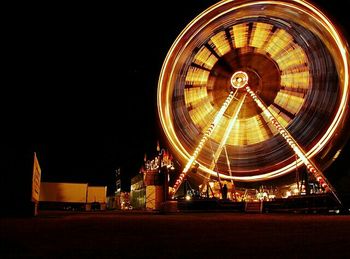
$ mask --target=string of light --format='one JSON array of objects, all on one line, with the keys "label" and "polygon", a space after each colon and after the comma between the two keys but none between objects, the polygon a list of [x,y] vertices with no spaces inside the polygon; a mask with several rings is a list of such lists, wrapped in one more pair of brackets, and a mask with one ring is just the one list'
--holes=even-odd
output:
[{"label": "string of light", "polygon": [[193,154],[190,158],[182,172],[175,183],[172,190],[172,195],[174,195],[177,191],[184,179],[186,175],[190,168],[198,157],[198,156],[204,145],[222,118],[225,112],[229,106],[235,96],[236,91],[231,91],[229,95],[221,107],[219,111],[216,115],[213,121],[202,138],[195,150]]},{"label": "string of light", "polygon": [[290,146],[296,154],[302,161],[305,165],[310,173],[314,175],[319,184],[324,188],[325,192],[331,192],[338,201],[340,203],[341,203],[339,199],[335,193],[332,187],[323,174],[316,166],[311,160],[309,160],[305,153],[302,149],[290,134],[278,121],[274,116],[268,109],[261,99],[251,90],[249,86],[246,86],[245,88],[252,98],[261,109],[268,119]]}]

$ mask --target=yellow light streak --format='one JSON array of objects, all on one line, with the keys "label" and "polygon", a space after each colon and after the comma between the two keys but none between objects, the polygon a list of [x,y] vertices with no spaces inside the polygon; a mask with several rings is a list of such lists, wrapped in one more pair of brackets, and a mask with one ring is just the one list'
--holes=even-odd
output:
[{"label": "yellow light streak", "polygon": [[[337,112],[325,133],[322,137],[309,151],[306,155],[310,158],[316,155],[330,140],[343,121],[349,97],[349,57],[348,48],[346,42],[329,19],[325,15],[312,5],[302,0],[293,0],[292,2],[280,1],[257,1],[239,4],[234,4],[228,8],[219,12],[216,11],[228,4],[236,2],[232,0],[223,0],[212,6],[193,19],[179,35],[174,42],[169,51],[164,61],[159,78],[157,95],[158,111],[163,130],[175,152],[184,160],[188,160],[190,155],[179,139],[174,129],[171,105],[173,91],[174,87],[172,81],[177,75],[174,64],[177,62],[188,46],[201,32],[213,22],[231,13],[244,8],[249,8],[262,5],[275,5],[288,8],[292,11],[299,12],[317,23],[319,27],[334,41],[333,49],[339,50],[341,63],[339,65],[341,68],[339,74],[342,78],[340,87],[342,91],[340,101]],[[220,176],[224,179],[231,179],[239,181],[253,181],[271,179],[285,174],[295,169],[295,164],[294,162],[269,173],[251,176],[238,176],[230,177],[220,173]],[[205,172],[215,176],[217,173],[200,164],[199,169]],[[239,127],[239,119],[234,128]],[[298,161],[296,165],[300,165],[302,161]],[[290,80],[285,80],[287,85]],[[305,87],[310,84],[304,83]],[[216,12],[215,16],[211,14]],[[205,17],[205,22],[202,21]]]},{"label": "yellow light streak", "polygon": [[232,28],[234,39],[234,44],[236,48],[242,48],[248,45],[248,25],[246,24],[239,24],[232,27]]},{"label": "yellow light streak", "polygon": [[258,49],[261,49],[262,47],[265,43],[267,39],[271,32],[273,25],[264,23],[254,23],[251,37],[249,45]]},{"label": "yellow light streak", "polygon": [[[293,114],[296,114],[301,108],[304,102],[304,99],[301,97],[290,95],[287,91],[281,90],[281,92],[280,90],[275,98],[274,103],[275,103],[289,112]],[[288,123],[290,121],[289,119]]]},{"label": "yellow light streak", "polygon": [[309,62],[305,53],[301,47],[297,45],[293,44],[296,45],[292,47],[287,50],[281,55],[275,58],[280,70],[283,71],[287,69],[293,68],[306,64],[310,63]]},{"label": "yellow light streak", "polygon": [[193,103],[191,104],[198,102],[207,97],[207,94],[206,87],[197,87],[193,88],[189,88],[185,89],[184,94],[185,102],[186,104]]},{"label": "yellow light streak", "polygon": [[278,29],[272,36],[267,44],[264,50],[270,54],[272,58],[274,58],[280,53],[286,50],[287,46],[291,43],[293,39],[291,35],[286,32],[286,31],[282,29]]},{"label": "yellow light streak", "polygon": [[243,145],[243,138],[241,136],[241,131],[242,133],[241,126],[241,120],[237,120],[237,121],[234,126],[232,132],[231,137],[229,139],[228,144],[230,145],[234,145],[238,146]]},{"label": "yellow light streak", "polygon": [[208,49],[204,46],[203,45],[195,57],[194,60],[195,63],[208,69],[210,69],[214,66],[218,59],[211,53],[209,49]]},{"label": "yellow light streak", "polygon": [[245,100],[246,96],[246,94],[244,94],[244,95],[240,100],[232,117],[229,121],[229,123],[221,140],[219,146],[216,151],[214,155],[214,157],[210,167],[211,170],[213,170],[218,159],[223,149],[227,142],[228,138],[237,119],[240,111]]},{"label": "yellow light streak", "polygon": [[247,144],[249,145],[259,143],[266,139],[266,138],[263,131],[265,129],[259,125],[258,116],[256,116],[249,118],[247,121],[246,127],[247,129]]},{"label": "yellow light streak", "polygon": [[289,71],[287,71],[282,73],[281,78],[281,85],[287,87],[291,88],[295,88],[308,89],[310,84],[311,79],[310,76],[309,71],[304,71],[300,72],[293,70]]},{"label": "yellow light streak", "polygon": [[205,86],[207,83],[209,75],[209,71],[204,70],[199,68],[191,67],[188,70],[185,81],[186,83],[186,85],[197,86]]},{"label": "yellow light streak", "polygon": [[326,178],[323,174],[312,161],[308,158],[303,150],[295,140],[286,129],[287,128],[283,127],[268,109],[261,99],[251,90],[249,86],[247,86],[246,89],[256,103],[262,110],[270,121],[276,128],[279,132],[282,137],[283,137],[293,150],[306,166],[310,173],[312,173],[321,186],[325,189],[326,192],[331,192],[335,197],[341,205],[340,201],[335,193],[332,186],[331,186]]},{"label": "yellow light streak", "polygon": [[275,116],[279,123],[280,123],[285,127],[287,126],[289,121],[290,121],[290,119],[282,113],[281,112],[278,108],[272,105],[271,104],[268,108],[269,112]]},{"label": "yellow light streak", "polygon": [[213,43],[214,47],[214,50],[221,56],[222,56],[229,52],[231,48],[229,43],[227,39],[226,40],[226,35],[224,31],[221,31],[213,36],[210,40],[209,43],[211,46]]},{"label": "yellow light streak", "polygon": [[229,95],[226,99],[219,111],[215,117],[214,120],[202,138],[198,145],[193,154],[190,158],[188,162],[177,180],[174,185],[172,190],[174,195],[176,193],[188,171],[193,164],[197,158],[204,145],[221,119],[224,114],[224,113],[232,101],[234,97],[236,92],[232,91],[231,91]]},{"label": "yellow light streak", "polygon": [[215,111],[213,107],[209,102],[207,99],[203,99],[203,102],[195,106],[195,108],[189,111],[189,114],[192,120],[195,125],[200,127],[201,128],[205,128],[205,127],[210,119],[214,117],[213,113],[215,113]]}]

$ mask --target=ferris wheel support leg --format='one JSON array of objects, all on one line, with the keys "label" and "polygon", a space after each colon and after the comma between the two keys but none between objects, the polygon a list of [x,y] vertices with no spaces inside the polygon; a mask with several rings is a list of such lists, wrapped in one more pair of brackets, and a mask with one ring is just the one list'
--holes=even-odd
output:
[{"label": "ferris wheel support leg", "polygon": [[[227,151],[226,146],[224,146],[224,149],[227,162],[229,174],[232,178],[232,174],[231,167]],[[235,184],[234,186],[234,182],[231,178],[232,189],[231,194],[233,193],[232,198],[233,199],[237,201],[236,193]]]},{"label": "ferris wheel support leg", "polygon": [[331,193],[339,204],[341,206],[343,205],[335,192],[335,190],[318,167],[307,157],[306,153],[292,136],[283,125],[280,124],[273,114],[269,111],[267,107],[261,99],[251,90],[249,86],[246,86],[245,88],[252,98],[255,101],[259,108],[261,108],[263,112],[280,134],[286,141],[291,147],[299,158],[300,158],[307,168],[309,172],[311,172],[319,183],[325,190],[327,193]]},{"label": "ferris wheel support leg", "polygon": [[213,157],[213,161],[212,161],[210,169],[212,170],[214,169],[220,155],[226,144],[228,138],[234,126],[242,107],[246,97],[246,94],[244,94],[244,96],[240,99],[238,104],[235,110],[234,114],[231,118],[219,145]]},{"label": "ferris wheel support leg", "polygon": [[[229,123],[221,140],[219,146],[216,151],[213,155],[213,159],[210,168],[210,170],[214,170],[216,168],[218,178],[220,186],[220,190],[222,191],[222,187],[219,172],[217,166],[217,162],[224,148],[225,152],[228,169],[230,176],[232,176],[232,174],[229,160],[226,149],[226,143],[229,136],[236,122],[244,102],[247,94],[245,93],[240,100],[235,98],[235,99],[239,101],[237,105],[233,115],[230,119]],[[231,182],[233,185],[233,181],[231,178]],[[238,89],[236,89],[237,93]]]},{"label": "ferris wheel support leg", "polygon": [[175,183],[171,194],[174,196],[184,179],[186,175],[190,168],[198,157],[198,156],[204,145],[209,138],[216,127],[222,118],[225,112],[234,98],[237,91],[231,91],[229,95],[221,107],[219,111],[216,115],[213,121],[200,141],[193,154],[190,158],[188,162],[177,180]]},{"label": "ferris wheel support leg", "polygon": [[[225,146],[230,133],[232,130],[235,123],[237,119],[244,102],[247,94],[244,94],[241,99],[236,99],[235,97],[234,98],[239,101],[237,105],[233,115],[230,119],[228,126],[226,129],[222,139],[215,153],[214,155],[213,153],[213,158],[212,162],[210,166],[210,170],[214,170],[216,166],[217,162],[218,159],[223,149],[225,149],[226,159],[227,157],[228,169],[231,177],[233,175],[232,174]],[[210,179],[206,179],[202,184],[202,188],[201,188],[200,192],[203,192],[203,190],[209,180]],[[219,181],[220,183],[220,177],[219,172],[217,172]],[[235,96],[236,95],[237,91],[236,89]],[[233,183],[233,180],[230,181]],[[221,182],[220,185],[221,187]]]}]

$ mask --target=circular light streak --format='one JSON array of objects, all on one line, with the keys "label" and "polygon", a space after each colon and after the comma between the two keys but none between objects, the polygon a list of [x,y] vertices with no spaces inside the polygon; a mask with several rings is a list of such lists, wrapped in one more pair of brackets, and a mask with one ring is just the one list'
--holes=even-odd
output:
[{"label": "circular light streak", "polygon": [[247,85],[248,83],[248,77],[247,73],[246,73],[242,71],[236,71],[232,76],[230,81],[233,88],[239,89]]},{"label": "circular light streak", "polygon": [[[313,157],[325,148],[336,133],[341,130],[341,124],[344,120],[346,114],[349,95],[349,55],[346,42],[337,29],[327,17],[314,6],[305,1],[298,0],[290,1],[238,1],[229,0],[219,2],[206,10],[194,19],[181,33],[175,41],[169,51],[166,57],[162,67],[159,79],[157,97],[158,111],[161,124],[166,136],[174,150],[183,161],[187,161],[191,159],[191,155],[189,149],[182,144],[183,140],[179,139],[177,135],[177,130],[174,126],[174,118],[172,107],[174,86],[172,80],[178,76],[175,66],[181,59],[186,54],[187,48],[191,42],[198,38],[203,37],[202,32],[209,33],[207,28],[210,28],[211,23],[215,21],[225,21],[225,16],[236,12],[238,15],[244,8],[251,8],[248,10],[277,6],[285,8],[289,12],[288,17],[293,19],[293,17],[303,14],[315,23],[314,28],[309,28],[316,36],[320,38],[330,52],[333,59],[334,59],[339,79],[339,86],[340,96],[336,111],[331,121],[328,125],[320,139],[308,150],[306,155],[309,159]],[[295,169],[296,163],[292,162],[286,165],[282,165],[273,171],[257,175],[231,176],[224,174],[220,174],[220,178],[242,181],[251,181],[264,180],[284,175]],[[203,164],[199,163],[199,169],[216,177],[217,173],[209,169]],[[239,84],[238,77],[231,77],[231,84],[236,88],[244,87]],[[301,25],[307,27],[307,22],[299,21]],[[301,160],[298,160],[297,165],[303,164]],[[282,13],[275,13],[276,18]]]}]

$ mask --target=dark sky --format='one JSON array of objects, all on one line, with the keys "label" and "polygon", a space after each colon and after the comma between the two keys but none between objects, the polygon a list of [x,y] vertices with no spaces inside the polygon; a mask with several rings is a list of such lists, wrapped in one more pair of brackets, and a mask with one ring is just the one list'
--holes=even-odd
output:
[{"label": "dark sky", "polygon": [[[58,3],[54,4],[15,6],[10,10],[11,18],[6,21],[9,29],[8,45],[5,50],[9,56],[5,71],[9,79],[2,87],[2,125],[4,140],[3,148],[8,158],[24,151],[36,151],[42,168],[42,181],[72,181],[112,185],[115,169],[121,167],[124,182],[123,187],[127,189],[129,176],[134,176],[141,166],[145,152],[149,154],[155,151],[157,140],[163,141],[156,108],[156,93],[159,73],[166,54],[176,37],[187,24],[202,11],[217,1],[201,0],[187,0],[157,3],[150,1],[128,1],[111,5],[94,2],[77,4]],[[344,29],[350,28],[346,17],[337,15],[338,3],[342,5],[344,1],[324,1],[322,3],[326,11]]]}]

